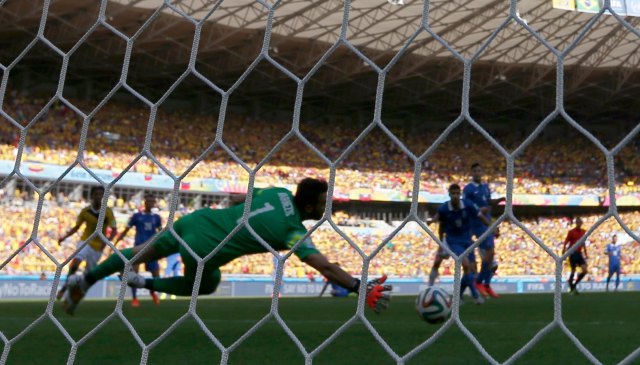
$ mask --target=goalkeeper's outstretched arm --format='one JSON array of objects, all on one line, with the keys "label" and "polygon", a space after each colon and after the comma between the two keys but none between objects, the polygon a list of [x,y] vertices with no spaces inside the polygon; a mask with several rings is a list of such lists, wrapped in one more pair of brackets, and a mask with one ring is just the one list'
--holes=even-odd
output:
[{"label": "goalkeeper's outstretched arm", "polygon": [[[342,269],[339,265],[332,263],[322,254],[317,253],[306,256],[302,261],[317,270],[330,281],[346,288],[353,293],[359,291],[361,281],[353,277]],[[392,290],[392,286],[382,284],[386,281],[386,276],[371,281],[367,283],[366,298],[366,304],[378,313],[387,308],[390,300],[390,294]]]},{"label": "goalkeeper's outstretched arm", "polygon": [[318,271],[331,282],[335,283],[344,287],[350,289],[356,284],[356,280],[349,274],[336,264],[332,263],[322,254],[311,254],[304,258],[303,261],[304,262]]}]

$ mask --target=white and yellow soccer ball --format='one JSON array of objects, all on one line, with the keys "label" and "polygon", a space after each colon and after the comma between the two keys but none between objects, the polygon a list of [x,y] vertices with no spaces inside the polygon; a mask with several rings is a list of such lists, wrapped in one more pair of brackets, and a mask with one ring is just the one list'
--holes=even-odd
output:
[{"label": "white and yellow soccer ball", "polygon": [[436,286],[431,286],[421,291],[417,296],[415,304],[416,310],[420,318],[425,321],[432,324],[441,323],[448,319],[451,313],[452,301],[452,296],[443,289]]}]

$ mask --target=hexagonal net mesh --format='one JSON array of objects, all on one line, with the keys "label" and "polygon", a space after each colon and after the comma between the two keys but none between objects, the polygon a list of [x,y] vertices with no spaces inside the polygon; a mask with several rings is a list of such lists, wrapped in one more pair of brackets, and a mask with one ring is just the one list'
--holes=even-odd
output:
[{"label": "hexagonal net mesh", "polygon": [[[384,349],[398,364],[403,364],[437,340],[452,326],[457,326],[469,339],[486,360],[494,365],[498,363],[486,350],[460,319],[459,307],[460,297],[455,294],[452,317],[433,336],[406,354],[397,354],[379,334],[364,314],[364,296],[360,295],[355,315],[316,348],[309,351],[283,321],[278,311],[278,296],[283,277],[283,264],[294,250],[322,224],[328,222],[363,259],[363,281],[367,281],[369,264],[388,242],[409,222],[415,222],[440,244],[438,239],[418,215],[418,194],[413,194],[410,213],[399,226],[371,254],[366,254],[331,220],[332,202],[337,166],[375,127],[379,128],[410,158],[414,166],[413,191],[419,191],[421,165],[458,125],[467,123],[480,133],[507,161],[506,208],[504,214],[497,218],[492,227],[510,219],[555,260],[554,320],[503,363],[513,363],[536,344],[546,334],[559,327],[588,360],[595,364],[601,363],[565,325],[562,315],[561,281],[562,263],[579,245],[573,247],[560,257],[550,249],[513,215],[514,160],[542,131],[553,118],[561,117],[593,143],[606,158],[609,195],[611,203],[609,211],[594,224],[579,243],[584,243],[590,234],[607,219],[614,218],[632,238],[639,240],[619,216],[615,197],[614,157],[640,130],[640,124],[612,149],[607,149],[600,141],[573,119],[564,109],[564,58],[585,36],[605,11],[611,11],[610,2],[606,0],[602,9],[581,31],[571,44],[562,51],[555,48],[526,23],[517,13],[517,0],[511,0],[509,14],[472,56],[465,58],[434,31],[429,24],[429,0],[425,0],[421,25],[385,67],[381,68],[348,40],[346,31],[352,2],[345,0],[343,10],[342,25],[339,37],[304,77],[300,78],[269,55],[269,48],[274,14],[281,4],[257,0],[268,12],[265,36],[258,56],[234,84],[225,90],[200,73],[195,66],[202,29],[217,8],[218,3],[200,20],[193,19],[170,1],[163,2],[132,36],[128,36],[108,23],[105,12],[108,1],[102,0],[97,20],[70,50],[64,52],[43,35],[51,1],[45,0],[37,35],[11,63],[0,65],[3,76],[0,86],[0,106],[6,98],[9,75],[19,61],[36,43],[41,42],[62,58],[62,66],[55,95],[29,123],[23,126],[1,109],[0,114],[21,131],[15,168],[2,182],[16,176],[24,179],[39,196],[34,225],[35,233],[41,217],[44,196],[50,187],[38,188],[23,176],[19,168],[25,146],[26,135],[33,124],[54,102],[61,102],[83,119],[80,141],[79,157],[54,183],[60,182],[74,167],[81,167],[106,189],[99,217],[104,218],[109,190],[143,157],[155,162],[174,182],[173,195],[168,223],[163,232],[170,231],[198,262],[198,270],[188,312],[151,343],[145,343],[122,312],[122,304],[131,262],[122,256],[102,232],[102,218],[95,232],[77,249],[76,254],[94,237],[99,237],[127,263],[116,308],[113,313],[77,342],[53,315],[54,294],[52,293],[45,313],[12,339],[0,334],[5,345],[0,364],[6,363],[13,344],[45,318],[52,320],[72,346],[67,364],[75,363],[77,349],[113,318],[118,317],[125,323],[142,350],[141,364],[147,364],[149,352],[187,319],[194,319],[222,353],[222,364],[226,364],[232,351],[267,322],[275,319],[299,349],[309,365],[318,354],[357,321],[361,321]],[[279,254],[257,235],[248,223],[250,204],[246,204],[243,219],[218,247],[205,257],[198,257],[176,233],[173,224],[180,184],[187,174],[215,147],[221,148],[249,174],[247,202],[251,202],[254,183],[260,168],[290,139],[298,139],[330,167],[328,200],[323,218],[315,224],[289,253]],[[470,101],[471,67],[501,30],[510,23],[515,23],[538,40],[557,60],[556,107],[516,149],[509,152],[472,118],[469,111]],[[464,67],[461,113],[421,155],[415,154],[380,120],[386,75],[420,33],[427,33],[453,55]],[[221,249],[244,226],[279,262],[271,311],[230,346],[226,347],[210,332],[195,310],[204,264]],[[336,160],[331,160],[300,132],[300,112],[306,84],[327,59],[340,46],[348,48],[378,75],[373,120]],[[288,133],[275,145],[262,161],[252,168],[236,154],[222,138],[229,97],[261,61],[266,61],[285,74],[297,84],[292,126]],[[177,176],[162,164],[150,150],[153,129],[158,108],[186,77],[194,75],[220,95],[222,100],[215,140],[182,175]],[[158,101],[152,102],[127,83],[133,47],[139,36],[161,12],[170,9],[192,22],[195,28],[188,67]],[[87,166],[81,157],[86,148],[89,124],[93,118],[120,88],[125,89],[151,109],[142,151],[112,182],[106,183]],[[98,26],[105,27],[126,42],[126,53],[119,82],[90,113],[84,113],[62,95],[70,58]],[[60,284],[61,270],[72,258],[59,262],[34,237],[24,245],[37,245],[57,266],[54,286]],[[454,291],[458,292],[461,285],[461,262],[457,257],[455,267]],[[614,12],[613,17],[630,32],[640,36],[637,30]],[[640,356],[640,347],[619,363],[629,364]],[[1,269],[18,254],[18,250],[2,262]],[[486,233],[464,253],[475,249]]]}]

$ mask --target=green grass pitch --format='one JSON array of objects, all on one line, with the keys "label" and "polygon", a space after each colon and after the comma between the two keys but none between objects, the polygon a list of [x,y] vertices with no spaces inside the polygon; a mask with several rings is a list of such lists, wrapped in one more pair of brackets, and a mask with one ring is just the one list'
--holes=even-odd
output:
[{"label": "green grass pitch", "polygon": [[[577,296],[563,295],[563,317],[568,327],[587,348],[604,364],[616,364],[640,346],[640,319],[638,312],[640,293],[588,293]],[[548,294],[536,295],[507,295],[478,307],[468,302],[461,307],[461,318],[467,327],[498,362],[503,362],[553,319],[553,296]],[[356,298],[284,298],[280,299],[280,314],[308,351],[316,348],[355,313]],[[226,346],[230,345],[268,313],[271,303],[270,299],[203,299],[197,303],[197,312],[211,332]],[[412,297],[394,297],[391,308],[380,316],[367,309],[367,317],[393,350],[402,356],[429,338],[440,327],[422,322],[416,316]],[[147,364],[219,364],[222,355],[193,319],[188,319],[150,352]],[[230,354],[228,364],[304,364],[304,357],[275,320],[270,320]],[[78,349],[75,364],[138,364],[142,355],[141,349],[122,321],[117,316]],[[314,358],[313,364],[396,364],[393,358],[387,354],[361,322],[356,322]],[[63,364],[67,362],[70,345],[54,324],[47,319],[36,326],[10,349],[7,364]],[[124,302],[124,314],[136,328],[142,341],[149,343],[157,338],[188,310],[189,300],[162,301],[160,307],[144,300],[139,308],[131,308],[129,300]],[[488,363],[455,324],[440,339],[411,359],[406,364],[483,364]],[[559,328],[555,328],[515,364],[585,364],[589,363]],[[74,317],[65,316],[58,304],[53,312],[74,339],[78,340],[110,314],[115,308],[115,300],[83,301]],[[0,302],[0,332],[10,340],[45,311],[46,303],[39,301]],[[640,358],[633,363],[640,364]]]}]

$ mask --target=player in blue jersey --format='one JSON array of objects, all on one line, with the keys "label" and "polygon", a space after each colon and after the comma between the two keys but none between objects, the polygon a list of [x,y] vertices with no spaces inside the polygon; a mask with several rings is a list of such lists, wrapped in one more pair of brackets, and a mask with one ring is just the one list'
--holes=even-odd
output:
[{"label": "player in blue jersey", "polygon": [[[471,169],[472,181],[464,187],[463,194],[463,198],[473,202],[479,209],[482,214],[490,223],[491,219],[491,205],[505,200],[505,198],[491,199],[491,192],[488,183],[482,181],[483,173],[482,166],[478,163],[473,163]],[[495,248],[494,238],[498,231],[497,230],[490,234],[478,245],[481,258],[481,268],[474,284],[478,291],[484,296],[490,296],[494,298],[500,297],[493,290],[490,285],[493,274],[492,266],[495,254],[494,246]],[[472,232],[478,239],[487,230],[489,224],[478,218],[472,218]]]},{"label": "player in blue jersey", "polygon": [[[446,202],[440,206],[434,219],[440,222],[439,233],[441,241],[445,241],[451,251],[457,255],[461,255],[465,250],[473,244],[472,237],[472,225],[473,221],[476,217],[481,220],[484,224],[489,225],[490,221],[471,200],[461,198],[461,187],[457,184],[452,184],[449,188],[450,201]],[[461,295],[468,286],[476,304],[482,304],[484,301],[483,297],[479,294],[474,285],[474,272],[469,255],[460,258],[463,269],[463,274],[460,291]]]},{"label": "player in blue jersey", "polygon": [[[132,227],[136,227],[134,246],[142,245],[155,235],[162,227],[162,221],[160,216],[152,211],[156,204],[155,197],[151,195],[146,195],[144,202],[145,208],[143,212],[137,212],[132,215],[126,227],[117,238],[115,244],[123,239]],[[157,260],[144,262],[146,271],[150,272],[154,278],[159,278],[159,265]],[[139,307],[139,301],[137,297],[137,289],[132,286],[132,307]],[[157,295],[154,291],[150,291],[151,296],[155,305],[159,304],[159,300]],[[139,270],[139,264],[135,264],[133,270],[137,273]]]},{"label": "player in blue jersey", "polygon": [[621,270],[620,261],[621,247],[617,245],[617,235],[614,234],[612,237],[612,242],[606,246],[605,252],[609,258],[609,273],[607,278],[606,291],[609,291],[609,284],[612,277],[615,272],[616,275],[615,286],[615,290],[617,292],[620,281],[620,276]]}]

